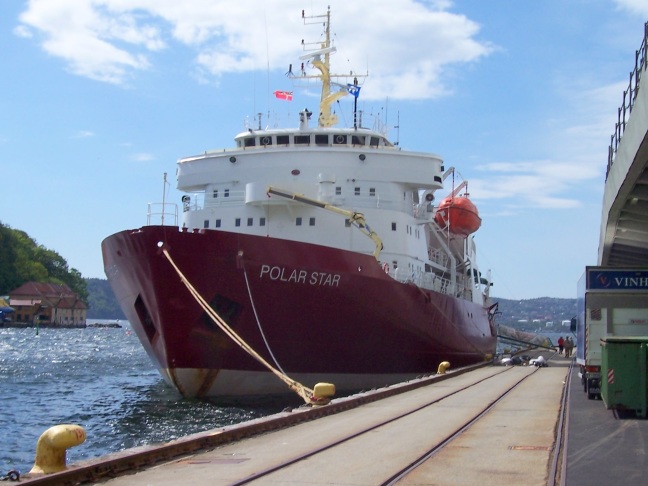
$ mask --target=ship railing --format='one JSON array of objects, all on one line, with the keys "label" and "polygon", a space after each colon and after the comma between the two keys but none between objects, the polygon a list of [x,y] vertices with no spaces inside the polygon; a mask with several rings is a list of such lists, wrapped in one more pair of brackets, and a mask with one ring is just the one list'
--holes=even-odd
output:
[{"label": "ship railing", "polygon": [[237,191],[229,191],[226,193],[220,189],[218,197],[205,197],[204,203],[204,207],[207,208],[232,206],[233,205],[240,205],[245,202],[245,190]]},{"label": "ship railing", "polygon": [[428,252],[428,256],[431,261],[443,267],[447,267],[449,260],[448,255],[444,252],[439,249],[434,248],[430,248]]},{"label": "ship railing", "polygon": [[431,206],[427,203],[423,203],[419,204],[412,204],[412,215],[417,219],[426,220],[430,220],[433,213]]},{"label": "ship railing", "polygon": [[156,225],[161,225],[178,226],[178,205],[174,203],[148,203],[147,218],[147,226]]},{"label": "ship railing", "polygon": [[403,283],[411,283],[421,288],[445,294],[454,295],[455,287],[450,279],[437,275],[431,272],[411,272],[406,269],[397,268],[397,269],[389,273],[395,279]]}]

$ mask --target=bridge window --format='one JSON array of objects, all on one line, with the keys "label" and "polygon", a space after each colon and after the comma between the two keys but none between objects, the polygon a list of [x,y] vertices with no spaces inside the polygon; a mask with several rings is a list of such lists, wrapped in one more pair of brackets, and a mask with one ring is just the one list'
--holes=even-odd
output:
[{"label": "bridge window", "polygon": [[318,145],[329,145],[329,139],[327,134],[316,134],[315,137],[315,144]]},{"label": "bridge window", "polygon": [[370,146],[374,147],[378,147],[379,145],[379,140],[381,140],[377,137],[371,137],[370,140]]},{"label": "bridge window", "polygon": [[294,144],[297,145],[309,145],[310,143],[310,135],[296,135],[294,138]]},{"label": "bridge window", "polygon": [[353,135],[352,137],[352,141],[353,145],[365,145],[365,141],[366,137],[364,136],[357,135]]},{"label": "bridge window", "polygon": [[244,139],[244,146],[247,147],[251,147],[255,146],[255,138],[253,137],[249,137]]},{"label": "bridge window", "polygon": [[287,135],[278,135],[276,139],[277,141],[277,145],[288,145],[289,143],[289,136]]},{"label": "bridge window", "polygon": [[265,136],[260,139],[260,142],[263,146],[272,145],[272,138],[268,136]]},{"label": "bridge window", "polygon": [[345,144],[347,143],[347,139],[345,135],[339,134],[334,136],[334,144]]}]

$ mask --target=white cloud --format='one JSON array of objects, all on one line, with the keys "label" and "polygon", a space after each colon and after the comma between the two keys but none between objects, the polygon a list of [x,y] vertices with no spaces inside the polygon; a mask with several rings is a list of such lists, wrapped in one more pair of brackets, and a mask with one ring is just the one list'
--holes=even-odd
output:
[{"label": "white cloud", "polygon": [[648,2],[645,0],[615,0],[615,3],[620,7],[634,13],[642,15],[644,18],[648,16]]},{"label": "white cloud", "polygon": [[607,160],[607,148],[616,120],[616,109],[621,102],[626,83],[620,82],[605,86],[588,89],[582,87],[574,93],[574,85],[563,93],[565,100],[565,118],[550,120],[546,131],[537,135],[537,145],[528,147],[529,153],[545,152],[549,156],[540,160],[504,161],[484,163],[477,168],[484,173],[484,178],[473,178],[470,182],[470,192],[474,199],[506,201],[511,213],[517,213],[529,207],[547,209],[569,209],[581,206],[583,202],[582,187],[592,182],[600,189]]},{"label": "white cloud", "polygon": [[131,156],[131,160],[138,162],[145,162],[150,161],[155,159],[154,155],[149,153],[136,153],[138,154],[134,154]]},{"label": "white cloud", "polygon": [[86,130],[82,130],[74,134],[73,138],[90,138],[95,136],[94,132]]},{"label": "white cloud", "polygon": [[[171,49],[177,44],[192,48],[197,70],[216,78],[225,74],[267,69],[286,70],[291,61],[297,67],[300,40],[319,42],[322,29],[319,18],[306,28],[294,0],[272,0],[263,3],[263,8],[251,9],[245,2],[201,0],[178,2],[174,0],[32,0],[20,17],[21,24],[14,29],[16,35],[37,37],[45,51],[64,60],[73,73],[101,81],[123,85],[136,71],[151,68],[151,52]],[[368,69],[372,76],[363,94],[366,99],[384,99],[387,95],[396,99],[421,99],[437,97],[450,90],[441,76],[452,65],[474,62],[493,51],[493,47],[476,39],[480,26],[464,16],[447,11],[453,4],[443,0],[429,2],[376,0],[369,9],[365,3],[332,0],[332,36],[341,49],[332,59],[333,67],[340,72],[363,73]],[[306,15],[325,13],[323,4]]]}]

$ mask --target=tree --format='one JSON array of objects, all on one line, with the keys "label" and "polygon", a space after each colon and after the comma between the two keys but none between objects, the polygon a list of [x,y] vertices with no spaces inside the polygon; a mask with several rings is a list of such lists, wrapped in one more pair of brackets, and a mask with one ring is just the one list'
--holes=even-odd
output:
[{"label": "tree", "polygon": [[88,294],[86,283],[78,270],[69,268],[66,260],[56,252],[38,244],[26,232],[13,229],[0,222],[0,294],[7,294],[14,289],[30,281],[65,284],[69,287],[83,300],[87,302]]}]

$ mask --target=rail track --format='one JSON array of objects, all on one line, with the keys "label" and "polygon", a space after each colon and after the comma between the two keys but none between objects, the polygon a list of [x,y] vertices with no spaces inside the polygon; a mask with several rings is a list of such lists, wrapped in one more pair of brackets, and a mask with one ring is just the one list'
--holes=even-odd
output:
[{"label": "rail track", "polygon": [[[237,437],[226,440],[217,432],[182,444],[169,444],[140,456],[128,455],[90,466],[56,478],[35,480],[39,484],[106,484],[118,486],[151,484],[162,485],[181,482],[229,486],[249,484],[365,484],[369,485],[446,484],[501,484],[509,479],[521,484],[560,485],[564,476],[563,463],[570,367],[502,367],[487,366],[409,390],[404,394],[398,394],[352,407],[339,403],[340,410],[328,416],[323,406],[318,420],[301,420],[293,416],[289,427],[256,424],[254,434],[243,432]],[[544,356],[551,360],[551,353],[543,352]]]},{"label": "rail track", "polygon": [[[337,477],[343,478],[339,484],[363,484],[362,477],[366,477],[367,468],[373,469],[372,476],[379,479],[374,483],[383,486],[401,484],[443,484],[445,474],[457,475],[457,469],[443,464],[449,458],[442,456],[470,431],[475,429],[489,419],[489,415],[507,410],[507,402],[519,400],[515,393],[526,393],[524,386],[538,373],[544,372],[544,368],[530,367],[507,367],[486,369],[478,379],[468,381],[439,395],[433,394],[426,401],[413,403],[405,410],[400,410],[391,416],[364,424],[359,428],[326,443],[317,445],[297,455],[229,484],[233,486],[248,484],[277,484],[312,479],[315,471],[317,475],[325,475],[326,464],[335,464]],[[552,435],[556,424],[555,440],[550,443],[519,445],[520,450],[538,450],[549,453],[551,457],[547,484],[559,484],[562,448],[561,444],[569,381],[565,380],[560,403],[559,423],[546,422],[547,431]],[[418,434],[410,431],[411,441],[394,440],[395,435],[421,428],[426,423],[435,424],[434,429]],[[382,466],[372,462],[379,458],[370,451],[380,451]],[[484,441],[482,433],[477,431],[478,440]],[[502,477],[498,476],[497,483],[501,485]],[[456,450],[444,455],[456,455]],[[398,450],[390,451],[395,443]],[[486,484],[481,476],[478,483]],[[364,455],[357,451],[367,451]],[[439,427],[441,421],[446,423]]]}]

